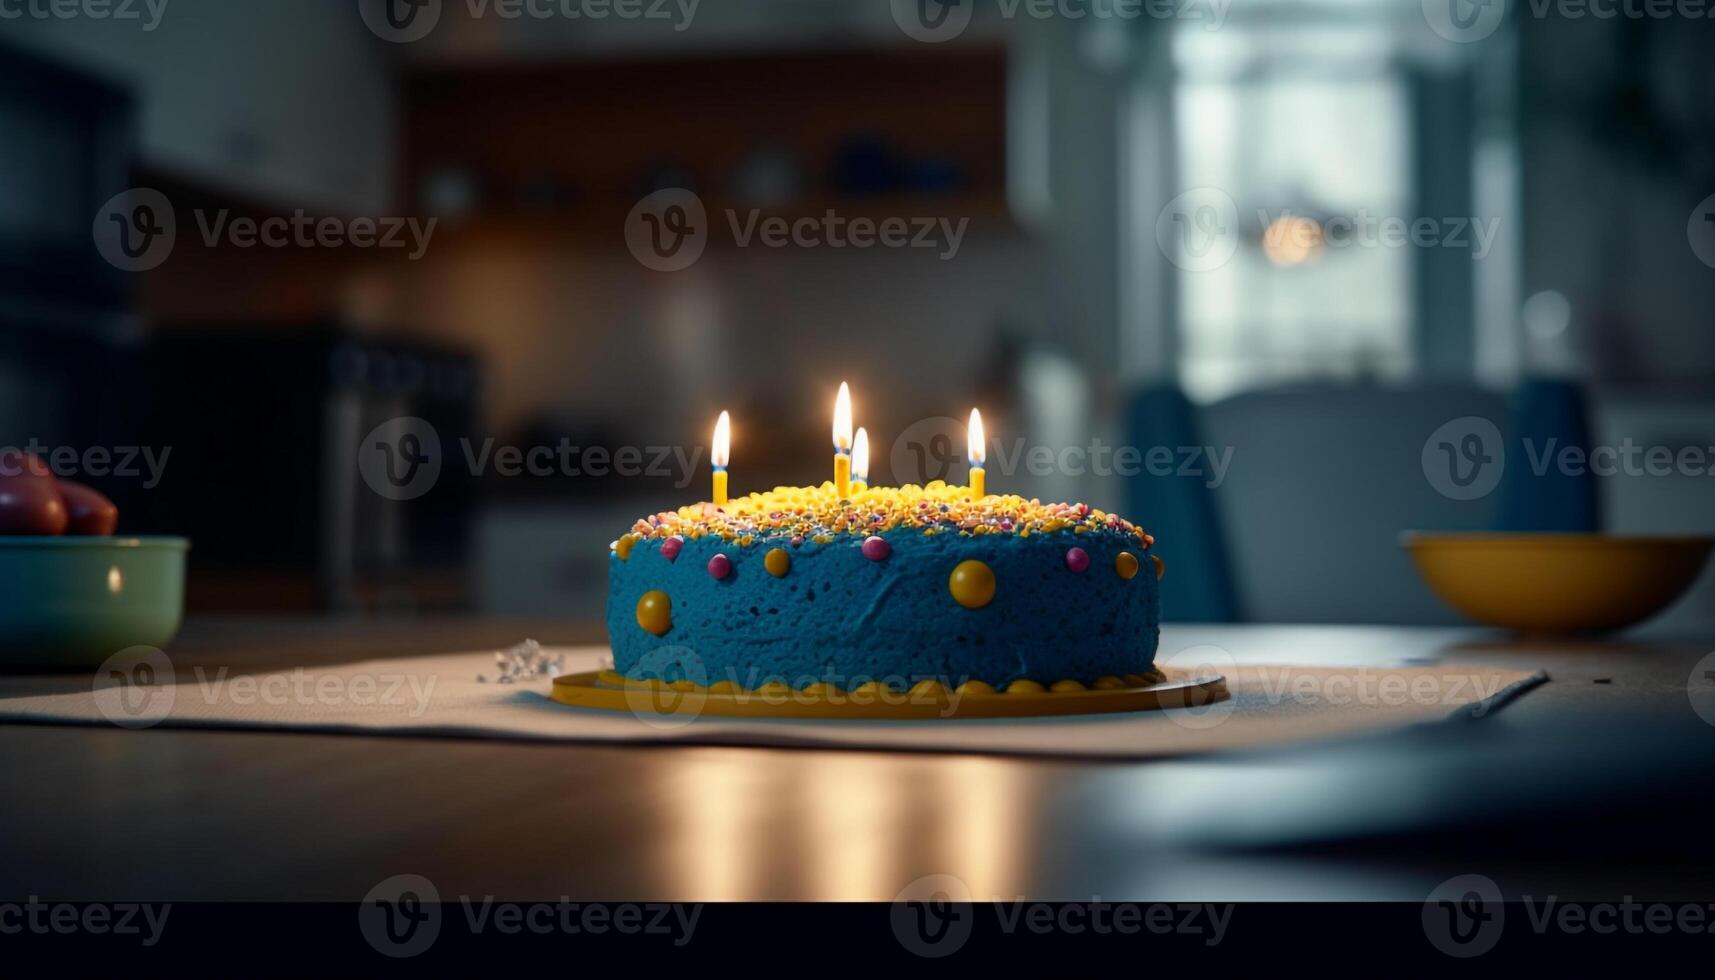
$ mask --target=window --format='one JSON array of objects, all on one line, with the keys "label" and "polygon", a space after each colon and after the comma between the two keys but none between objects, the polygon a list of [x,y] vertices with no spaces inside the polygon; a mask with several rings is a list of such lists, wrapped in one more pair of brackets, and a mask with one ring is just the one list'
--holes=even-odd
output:
[{"label": "window", "polygon": [[1229,260],[1212,269],[1179,271],[1179,365],[1181,381],[1193,399],[1209,400],[1255,385],[1309,377],[1393,377],[1412,369],[1412,250],[1377,243],[1382,220],[1409,218],[1412,173],[1409,89],[1392,55],[1394,31],[1386,18],[1352,16],[1365,5],[1342,4],[1338,19],[1284,14],[1209,32],[1192,23],[1178,29],[1173,46],[1178,181],[1183,188],[1214,187],[1229,195],[1238,216],[1239,245]]}]

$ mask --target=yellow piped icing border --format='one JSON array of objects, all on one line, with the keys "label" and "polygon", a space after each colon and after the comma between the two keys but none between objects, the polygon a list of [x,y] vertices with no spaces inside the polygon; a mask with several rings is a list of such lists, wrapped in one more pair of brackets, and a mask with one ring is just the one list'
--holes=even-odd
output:
[{"label": "yellow piped icing border", "polygon": [[826,682],[814,682],[799,689],[780,681],[771,681],[753,689],[744,688],[732,681],[720,681],[705,687],[688,680],[665,682],[655,679],[632,679],[610,669],[598,672],[598,683],[611,687],[638,690],[668,690],[681,693],[697,693],[742,697],[807,699],[812,701],[835,698],[860,701],[866,697],[881,700],[900,697],[997,696],[1012,694],[1072,694],[1091,690],[1108,691],[1141,688],[1164,682],[1167,676],[1158,669],[1149,672],[1100,677],[1090,684],[1074,679],[1063,679],[1047,685],[1028,679],[1014,680],[1002,691],[981,680],[968,680],[951,691],[943,684],[934,680],[922,680],[906,691],[879,681],[869,681],[850,691]]}]

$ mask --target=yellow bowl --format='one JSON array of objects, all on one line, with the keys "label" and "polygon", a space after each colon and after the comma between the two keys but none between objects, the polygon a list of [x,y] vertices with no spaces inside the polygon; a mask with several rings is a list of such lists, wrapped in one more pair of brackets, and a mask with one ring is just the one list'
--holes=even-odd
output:
[{"label": "yellow bowl", "polygon": [[1525,632],[1568,633],[1619,629],[1650,617],[1680,596],[1703,569],[1715,538],[1694,536],[1615,536],[1595,534],[1445,533],[1409,532],[1401,537],[1423,579],[1442,600],[1464,615],[1481,623]]}]

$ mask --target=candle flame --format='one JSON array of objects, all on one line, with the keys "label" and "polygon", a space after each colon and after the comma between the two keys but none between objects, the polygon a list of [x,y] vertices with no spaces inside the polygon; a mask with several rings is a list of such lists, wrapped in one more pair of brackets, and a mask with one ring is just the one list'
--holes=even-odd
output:
[{"label": "candle flame", "polygon": [[853,438],[853,416],[850,392],[847,384],[842,381],[836,400],[832,430],[833,444],[836,451],[848,451],[852,448]]},{"label": "candle flame", "polygon": [[711,464],[716,467],[725,467],[729,464],[730,456],[730,419],[728,411],[722,411],[719,416],[714,431],[710,456]]},{"label": "candle flame", "polygon": [[982,419],[979,410],[973,408],[970,415],[967,432],[968,436],[968,459],[971,465],[981,467],[986,461],[986,439]]},{"label": "candle flame", "polygon": [[869,470],[869,441],[866,430],[860,426],[856,431],[852,452],[852,467],[853,479],[860,482],[867,483]]}]

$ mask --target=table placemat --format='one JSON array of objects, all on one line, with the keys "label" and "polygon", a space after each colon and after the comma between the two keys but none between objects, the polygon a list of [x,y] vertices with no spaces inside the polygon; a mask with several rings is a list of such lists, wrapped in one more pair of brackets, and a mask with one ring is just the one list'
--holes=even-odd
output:
[{"label": "table placemat", "polygon": [[[1421,723],[1484,718],[1547,679],[1546,675],[1466,665],[1363,667],[1220,664],[1232,697],[1215,705],[1134,713],[1026,719],[959,719],[928,721],[814,721],[637,715],[564,706],[550,700],[547,676],[498,684],[493,651],[254,673],[222,668],[179,668],[176,683],[135,684],[73,676],[0,678],[0,722],[134,727],[188,727],[586,742],[751,745],[1085,757],[1148,758],[1259,748],[1373,733]],[[544,651],[562,658],[561,672],[598,669],[610,661],[606,648],[587,647]],[[176,676],[168,661],[159,676]]]}]

